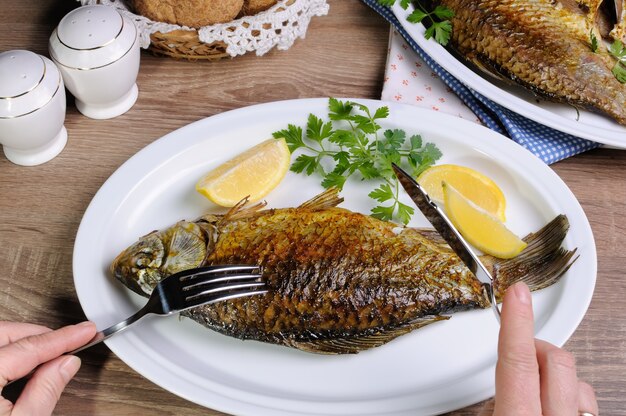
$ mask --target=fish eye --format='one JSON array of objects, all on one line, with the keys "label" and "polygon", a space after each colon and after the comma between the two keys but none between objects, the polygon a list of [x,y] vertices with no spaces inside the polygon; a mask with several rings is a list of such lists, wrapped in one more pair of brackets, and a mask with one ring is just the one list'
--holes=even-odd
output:
[{"label": "fish eye", "polygon": [[148,250],[142,250],[138,255],[134,257],[133,262],[138,268],[145,268],[150,265],[151,261],[152,263],[152,258],[151,254],[153,254]]},{"label": "fish eye", "polygon": [[151,233],[136,243],[133,247],[128,250],[128,261],[132,268],[137,269],[145,269],[158,266],[160,258],[163,254],[163,245],[161,241],[155,233]]}]

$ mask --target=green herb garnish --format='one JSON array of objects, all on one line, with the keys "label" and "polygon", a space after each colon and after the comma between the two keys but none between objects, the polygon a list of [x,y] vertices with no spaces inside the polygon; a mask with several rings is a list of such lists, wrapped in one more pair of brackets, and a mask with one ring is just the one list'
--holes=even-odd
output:
[{"label": "green herb garnish", "polygon": [[592,52],[596,53],[598,48],[598,40],[594,33],[592,28],[589,33],[590,39],[590,45]]},{"label": "green herb garnish", "polygon": [[618,60],[617,61],[612,69],[612,72],[616,78],[620,83],[626,83],[626,48],[624,44],[619,40],[615,40],[609,47],[609,53]]},{"label": "green herb garnish", "polygon": [[405,131],[398,129],[388,129],[383,131],[377,121],[388,117],[389,109],[385,106],[376,109],[373,114],[368,107],[360,103],[329,98],[329,121],[325,122],[314,114],[309,115],[305,133],[301,127],[289,124],[287,128],[273,133],[274,138],[284,138],[292,154],[297,150],[301,151],[292,164],[290,169],[294,172],[309,175],[317,173],[323,178],[321,183],[324,188],[336,187],[342,189],[348,177],[355,175],[360,176],[361,180],[375,180],[381,184],[368,195],[379,203],[372,211],[371,215],[382,220],[390,220],[395,219],[407,225],[415,209],[399,201],[399,183],[393,172],[391,164],[395,163],[407,169],[413,176],[417,176],[441,157],[441,151],[432,143],[423,143],[421,136],[414,135],[407,139]]},{"label": "green herb garnish", "polygon": [[[429,13],[419,2],[415,2],[416,8],[407,18],[408,22],[415,23],[424,22],[428,24],[424,35],[426,39],[434,38],[436,42],[445,46],[449,41],[452,30],[452,24],[450,20],[455,14],[452,10],[444,6],[436,6],[434,10]],[[397,0],[378,0],[378,4],[389,7],[394,5]],[[406,10],[410,4],[410,0],[400,0],[401,7]]]}]

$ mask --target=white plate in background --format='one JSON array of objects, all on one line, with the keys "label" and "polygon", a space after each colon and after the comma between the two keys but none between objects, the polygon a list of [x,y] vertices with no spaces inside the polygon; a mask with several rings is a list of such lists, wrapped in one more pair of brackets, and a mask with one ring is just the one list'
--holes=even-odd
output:
[{"label": "white plate in background", "polygon": [[574,106],[562,103],[556,103],[542,99],[520,86],[506,84],[486,75],[484,76],[472,70],[432,38],[428,40],[424,38],[425,27],[421,24],[414,24],[407,21],[407,16],[411,14],[415,7],[411,3],[406,10],[402,9],[400,2],[396,2],[392,9],[402,26],[416,43],[436,62],[453,76],[468,87],[506,108],[531,120],[552,128],[575,136],[626,150],[626,126],[621,125],[609,117],[585,110],[577,110]]}]

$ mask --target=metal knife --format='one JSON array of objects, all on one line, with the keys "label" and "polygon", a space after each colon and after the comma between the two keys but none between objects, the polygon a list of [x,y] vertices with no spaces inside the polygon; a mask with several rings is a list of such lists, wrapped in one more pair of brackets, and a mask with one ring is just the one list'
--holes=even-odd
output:
[{"label": "metal knife", "polygon": [[416,205],[437,231],[468,268],[484,286],[490,298],[492,307],[497,320],[500,321],[500,311],[497,305],[493,285],[493,277],[473,251],[471,247],[455,227],[442,209],[430,198],[425,190],[407,173],[402,169],[396,165],[392,164],[393,169],[400,183]]}]

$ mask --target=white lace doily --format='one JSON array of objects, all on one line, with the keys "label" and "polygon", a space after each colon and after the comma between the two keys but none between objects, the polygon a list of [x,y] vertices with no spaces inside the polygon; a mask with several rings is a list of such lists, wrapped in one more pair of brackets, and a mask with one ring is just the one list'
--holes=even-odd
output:
[{"label": "white lace doily", "polygon": [[[197,30],[200,41],[208,44],[218,41],[224,42],[227,46],[226,52],[233,57],[253,51],[259,56],[263,55],[276,46],[280,50],[285,50],[292,46],[297,38],[304,38],[310,21],[313,16],[322,16],[328,13],[329,7],[326,0],[279,0],[276,4],[267,10],[252,16],[245,16],[227,23],[206,26]],[[134,22],[139,30],[141,46],[146,49],[151,45],[150,35],[156,32],[166,33],[176,30],[196,30],[188,27],[153,21],[145,17],[132,13],[123,0],[78,0],[83,5],[102,4],[114,7]]]}]

